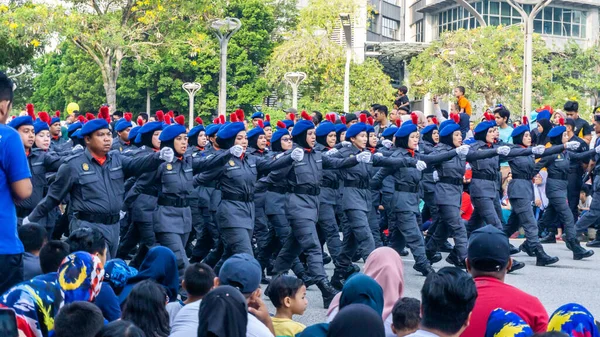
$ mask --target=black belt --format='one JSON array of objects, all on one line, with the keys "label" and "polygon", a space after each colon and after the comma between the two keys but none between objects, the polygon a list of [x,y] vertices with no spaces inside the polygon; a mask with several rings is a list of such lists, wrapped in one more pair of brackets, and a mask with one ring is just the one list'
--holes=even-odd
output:
[{"label": "black belt", "polygon": [[489,174],[479,173],[473,172],[472,177],[474,179],[487,180],[492,181],[496,181],[498,178],[499,177],[495,174]]},{"label": "black belt", "polygon": [[362,189],[369,189],[369,184],[370,183],[359,180],[344,180],[344,187],[348,187]]},{"label": "black belt", "polygon": [[16,206],[16,214],[18,218],[24,218],[28,216],[32,211],[32,209],[28,209]]},{"label": "black belt", "polygon": [[140,191],[140,194],[144,194],[156,197],[158,196],[158,191],[154,189],[144,189]]},{"label": "black belt", "polygon": [[221,199],[224,200],[235,201],[248,202],[252,202],[254,198],[254,195],[252,194],[236,193],[222,192]]},{"label": "black belt", "polygon": [[417,193],[418,191],[418,186],[409,186],[397,184],[395,184],[395,190],[399,192]]},{"label": "black belt", "polygon": [[287,187],[281,186],[268,186],[267,189],[270,192],[278,193],[279,194],[283,194],[287,193]]},{"label": "black belt", "polygon": [[440,184],[441,183],[442,183],[454,185],[459,185],[457,186],[463,185],[463,179],[461,178],[442,177],[441,177],[439,179]]},{"label": "black belt", "polygon": [[533,175],[525,174],[512,174],[512,179],[530,180],[534,179],[533,178]]},{"label": "black belt", "polygon": [[181,208],[188,207],[189,205],[189,201],[188,199],[170,198],[162,196],[158,198],[158,205],[163,206],[176,207]]},{"label": "black belt", "polygon": [[203,182],[202,186],[208,188],[216,188],[216,181],[212,181],[204,183]]},{"label": "black belt", "polygon": [[296,186],[291,188],[287,190],[291,193],[298,194],[302,194],[314,196],[318,196],[320,193],[320,188],[316,187],[298,186]]},{"label": "black belt", "polygon": [[338,189],[340,184],[338,180],[333,181],[331,180],[323,180],[321,184],[321,187],[324,188]]},{"label": "black belt", "polygon": [[548,178],[552,179],[561,180],[568,180],[568,174],[565,173],[561,174],[555,173],[553,174],[549,173],[548,176]]},{"label": "black belt", "polygon": [[91,223],[104,224],[117,224],[120,220],[120,214],[99,214],[80,212],[76,212],[75,217],[79,220],[86,221]]}]

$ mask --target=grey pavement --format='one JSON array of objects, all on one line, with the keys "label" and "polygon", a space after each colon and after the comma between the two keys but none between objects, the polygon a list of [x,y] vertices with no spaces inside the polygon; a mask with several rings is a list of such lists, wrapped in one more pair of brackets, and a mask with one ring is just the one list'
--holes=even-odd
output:
[{"label": "grey pavement", "polygon": [[[579,261],[574,261],[571,253],[562,242],[554,244],[545,244],[544,248],[549,255],[558,256],[561,260],[554,265],[546,267],[535,267],[535,257],[529,257],[524,252],[512,256],[514,258],[525,263],[526,267],[507,276],[506,282],[526,292],[539,298],[545,307],[549,315],[562,304],[576,302],[585,306],[596,318],[600,317],[600,249],[595,249],[596,254],[590,258]],[[325,322],[326,311],[323,307],[319,290],[316,286],[312,286],[307,290],[308,307],[304,315],[294,317],[295,320],[306,325]],[[420,299],[420,291],[425,278],[412,269],[414,262],[411,255],[403,258],[405,281],[404,296],[413,297]],[[443,260],[433,266],[436,270],[449,265]],[[333,273],[333,263],[325,266],[330,277]],[[276,311],[269,300],[264,298],[272,314]],[[510,242],[517,247],[521,244],[523,240],[515,239]],[[448,254],[443,253],[444,259]],[[361,269],[364,264],[360,263]],[[263,290],[267,287],[263,286]]]}]

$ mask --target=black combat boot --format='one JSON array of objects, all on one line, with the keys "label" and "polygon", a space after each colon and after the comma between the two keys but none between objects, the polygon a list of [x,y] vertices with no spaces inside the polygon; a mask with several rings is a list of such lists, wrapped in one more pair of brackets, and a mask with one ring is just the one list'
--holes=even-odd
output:
[{"label": "black combat boot", "polygon": [[[552,257],[547,254],[544,250],[541,244],[537,246],[539,247],[534,248],[534,250],[536,258],[536,266],[547,266],[555,263],[559,261],[559,257]],[[527,249],[531,249],[530,247]]]},{"label": "black combat boot", "polygon": [[532,246],[531,246],[527,240],[526,240],[519,246],[519,250],[525,253],[529,256],[534,257],[532,256],[536,256],[536,253]]},{"label": "black combat boot", "polygon": [[517,270],[521,269],[525,267],[525,263],[517,261],[518,260],[512,259],[512,265],[511,267],[508,271],[508,273],[511,273]]},{"label": "black combat boot", "polygon": [[430,264],[426,263],[422,264],[417,264],[413,265],[413,269],[419,272],[424,276],[426,277],[427,276],[431,273],[435,273],[435,271],[431,266]]},{"label": "black combat boot", "polygon": [[576,260],[580,260],[584,258],[590,257],[595,254],[593,250],[587,250],[582,247],[577,239],[570,239],[572,240],[568,240],[568,241],[570,248],[573,252],[573,259]]},{"label": "black combat boot", "polygon": [[317,283],[317,285],[322,294],[324,308],[327,309],[335,296],[339,291],[334,288],[329,282],[326,278]]}]

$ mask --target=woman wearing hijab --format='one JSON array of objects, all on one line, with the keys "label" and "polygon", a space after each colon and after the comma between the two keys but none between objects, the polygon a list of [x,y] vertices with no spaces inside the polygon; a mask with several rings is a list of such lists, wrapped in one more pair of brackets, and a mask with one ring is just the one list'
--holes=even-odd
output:
[{"label": "woman wearing hijab", "polygon": [[246,337],[247,321],[248,317],[246,300],[242,294],[237,289],[230,286],[220,286],[209,292],[203,299],[200,306],[199,315],[198,337]]},{"label": "woman wearing hijab", "polygon": [[548,326],[548,331],[558,331],[566,334],[570,337],[577,337],[581,336],[592,337],[600,337],[596,322],[592,314],[583,306],[575,303],[569,303],[560,307],[551,315]]},{"label": "woman wearing hijab", "polygon": [[[382,236],[382,232],[380,228],[379,211],[378,209],[381,203],[381,193],[380,189],[376,189],[370,188],[371,199],[370,206],[367,216],[369,225],[374,241],[375,247],[376,249],[383,246]],[[371,152],[372,156],[378,153],[382,154],[390,152],[383,146],[379,146],[381,151],[378,150],[378,142],[377,135],[373,126],[374,120],[372,117],[367,117],[367,126],[366,130],[367,134],[367,142],[366,149]],[[369,169],[370,176],[372,177],[381,169],[372,165]]]},{"label": "woman wearing hijab", "polygon": [[372,337],[384,337],[385,333],[380,315],[367,305],[361,304],[351,304],[341,310],[334,320],[330,323],[328,328],[327,337],[363,337],[367,336]]},{"label": "woman wearing hijab", "polygon": [[[422,171],[422,177],[420,186],[423,197],[424,207],[421,213],[421,217],[423,222],[431,219],[431,225],[427,233],[434,233],[437,226],[438,210],[435,201],[435,191],[434,166],[432,165]],[[439,137],[438,122],[436,117],[432,117],[432,124],[428,125],[421,130],[421,134],[422,142],[419,146],[419,151],[427,155],[433,153],[435,147],[439,142]]]},{"label": "woman wearing hijab", "polygon": [[120,303],[123,303],[136,284],[144,280],[151,279],[155,281],[162,286],[165,290],[170,302],[177,300],[179,285],[179,280],[176,255],[171,250],[165,247],[158,246],[150,249],[142,263],[137,274],[127,280],[127,284],[123,289],[119,296]]},{"label": "woman wearing hijab", "polygon": [[54,318],[62,306],[77,301],[92,302],[100,291],[104,275],[104,267],[98,257],[85,252],[75,252],[65,258],[58,270],[58,278],[56,282],[48,282],[35,279],[18,284],[6,292],[0,299],[0,308],[9,308],[15,311],[17,319],[17,325],[19,332],[19,336],[32,337],[47,337],[52,335],[54,328]]},{"label": "woman wearing hijab", "polygon": [[529,337],[534,335],[533,331],[529,325],[520,317],[516,314],[512,312],[497,308],[490,315],[487,322],[485,337]]},{"label": "woman wearing hijab", "polygon": [[545,145],[549,142],[548,135],[553,126],[550,120],[551,116],[549,111],[545,110],[537,114],[537,128],[538,134],[536,138],[536,145]]}]

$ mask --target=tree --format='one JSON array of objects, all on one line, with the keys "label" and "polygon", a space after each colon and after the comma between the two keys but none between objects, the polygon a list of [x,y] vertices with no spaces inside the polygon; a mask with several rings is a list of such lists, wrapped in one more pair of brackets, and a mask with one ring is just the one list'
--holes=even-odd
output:
[{"label": "tree", "polygon": [[[435,41],[423,52],[411,60],[409,66],[409,81],[412,92],[419,96],[429,93],[448,95],[454,87],[460,85],[466,87],[470,100],[483,99],[488,107],[496,103],[502,103],[510,107],[514,111],[519,111],[522,103],[521,97],[524,42],[520,28],[516,26],[505,27],[501,26],[493,27],[488,27],[469,30],[460,30],[443,34],[440,40]],[[534,38],[534,66],[533,70],[534,82],[534,93],[539,94],[550,80],[551,74],[545,62],[548,57],[549,52],[541,38],[537,34]]]}]

